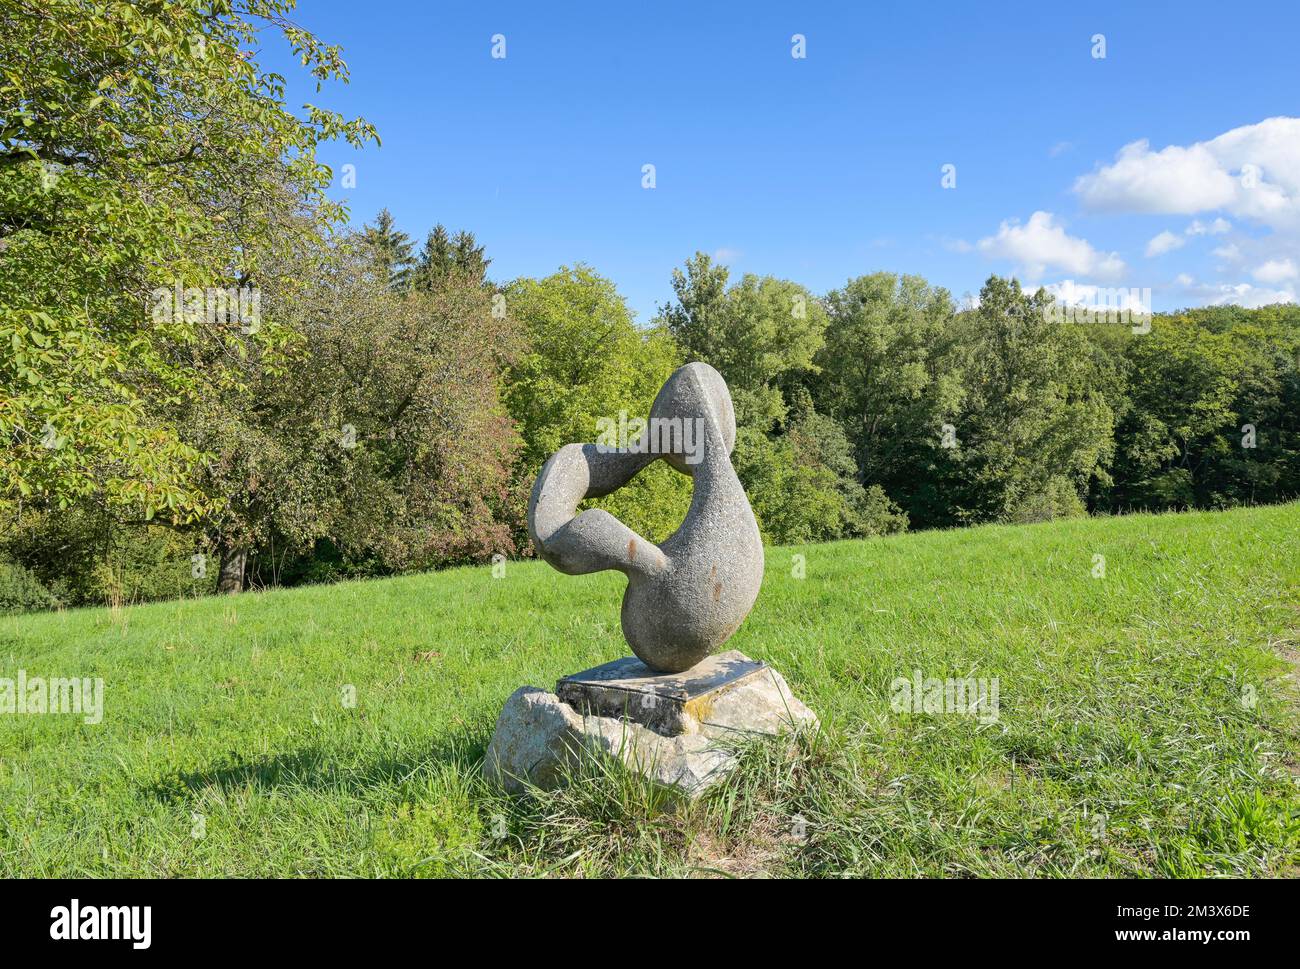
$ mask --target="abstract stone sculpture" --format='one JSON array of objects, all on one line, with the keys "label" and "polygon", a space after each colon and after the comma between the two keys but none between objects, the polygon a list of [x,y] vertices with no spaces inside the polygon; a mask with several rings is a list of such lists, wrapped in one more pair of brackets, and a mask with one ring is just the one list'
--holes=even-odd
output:
[{"label": "abstract stone sculpture", "polygon": [[[763,547],[756,520],[730,460],[736,433],[734,408],[722,375],[705,363],[691,363],[674,372],[657,395],[640,448],[610,449],[591,444],[568,444],[546,461],[533,489],[528,510],[528,529],[541,557],[562,572],[575,575],[615,568],[629,577],[621,612],[622,630],[635,655],[654,671],[673,674],[693,667],[728,640],[752,609],[763,577]],[[660,457],[693,479],[693,501],[682,525],[661,547],[649,542],[603,509],[576,512],[580,501],[612,493]]]},{"label": "abstract stone sculpture", "polygon": [[[563,573],[580,574],[615,568],[629,577],[621,612],[623,633],[638,658],[625,657],[560,679],[554,692],[523,685],[505,702],[484,759],[484,776],[511,792],[560,784],[585,756],[612,757],[654,781],[692,798],[725,778],[738,761],[735,741],[819,725],[816,715],[797,699],[777,671],[736,651],[717,652],[752,610],[763,577],[764,555],[756,520],[730,461],[736,431],[733,405],[722,375],[706,364],[693,363],[674,371],[657,396],[641,439],[622,449],[604,444],[569,444],[545,463],[531,494],[528,528],[541,557]],[[610,494],[660,457],[693,479],[693,502],[680,528],[658,547],[603,510],[576,511],[582,500]]]}]

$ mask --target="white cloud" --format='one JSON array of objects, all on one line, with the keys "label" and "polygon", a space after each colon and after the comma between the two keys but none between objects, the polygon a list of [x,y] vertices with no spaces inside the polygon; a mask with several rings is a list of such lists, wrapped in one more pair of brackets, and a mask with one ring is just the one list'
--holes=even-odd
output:
[{"label": "white cloud", "polygon": [[1252,274],[1257,281],[1271,285],[1280,283],[1297,278],[1298,272],[1295,262],[1288,258],[1269,260],[1254,270]]},{"label": "white cloud", "polygon": [[1207,305],[1237,305],[1247,308],[1256,308],[1277,303],[1296,302],[1295,292],[1290,289],[1268,289],[1254,286],[1248,282],[1232,285],[1227,284],[1211,288],[1216,291],[1206,300]]},{"label": "white cloud", "polygon": [[1231,175],[1221,169],[1214,157],[1202,144],[1188,148],[1172,146],[1152,153],[1146,139],[1125,145],[1117,155],[1115,163],[1076,180],[1075,189],[1089,208],[1105,211],[1130,211],[1171,214],[1189,213],[1227,207],[1235,197],[1235,186]]},{"label": "white cloud", "polygon": [[1099,211],[1192,214],[1220,209],[1276,227],[1300,228],[1300,118],[1278,117],[1236,128],[1210,140],[1186,146],[1171,145],[1153,152],[1148,141],[1141,140],[1125,145],[1117,154],[1114,163],[1077,179],[1074,187],[1087,207]]},{"label": "white cloud", "polygon": [[1186,227],[1182,237],[1168,230],[1163,231],[1149,241],[1145,250],[1146,257],[1152,258],[1183,247],[1187,237],[1224,234],[1232,229],[1231,223],[1222,218],[1216,218],[1207,225],[1199,220],[1194,220]]},{"label": "white cloud", "polygon": [[1272,304],[1296,301],[1296,294],[1291,287],[1271,288],[1256,286],[1250,283],[1225,284],[1199,283],[1192,277],[1184,273],[1179,275],[1175,280],[1181,289],[1183,296],[1200,305],[1236,305],[1248,308],[1256,308]]},{"label": "white cloud", "polygon": [[1241,249],[1234,243],[1228,243],[1213,250],[1211,254],[1226,261],[1235,262],[1241,260]]},{"label": "white cloud", "polygon": [[1232,229],[1231,223],[1220,217],[1216,217],[1208,226],[1199,220],[1193,220],[1185,230],[1185,234],[1191,236],[1224,234]]},{"label": "white cloud", "polygon": [[1100,252],[1082,238],[1069,236],[1051,213],[1044,211],[1035,211],[1027,223],[1022,224],[1017,220],[1003,221],[996,235],[981,239],[975,247],[987,256],[1008,259],[1022,266],[1030,277],[1039,277],[1050,267],[1105,280],[1117,278],[1125,272],[1125,264],[1118,254]]},{"label": "white cloud", "polygon": [[[1044,284],[1041,288],[1046,289],[1055,300],[1068,306],[1079,306],[1087,308],[1106,307],[1113,307],[1118,310],[1136,313],[1147,313],[1152,310],[1144,298],[1149,300],[1150,292],[1139,289],[1104,289],[1095,285],[1078,283],[1067,279],[1056,283]],[[1038,287],[1033,287],[1028,290],[1035,293]]]},{"label": "white cloud", "polygon": [[712,255],[712,260],[717,263],[727,264],[731,264],[737,261],[741,258],[742,254],[739,250],[727,247],[723,247],[716,250]]},{"label": "white cloud", "polygon": [[1145,255],[1149,258],[1158,256],[1182,247],[1185,243],[1185,238],[1166,230],[1161,232],[1149,241],[1145,250]]}]

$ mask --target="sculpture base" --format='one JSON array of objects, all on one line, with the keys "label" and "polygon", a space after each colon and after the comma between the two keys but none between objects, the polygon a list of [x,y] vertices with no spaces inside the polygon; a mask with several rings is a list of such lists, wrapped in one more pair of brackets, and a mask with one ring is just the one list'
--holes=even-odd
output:
[{"label": "sculpture base", "polygon": [[694,725],[709,721],[714,704],[727,692],[762,674],[767,667],[763,662],[751,660],[734,650],[710,656],[689,670],[673,674],[657,674],[636,657],[626,657],[560,679],[556,687],[556,696],[580,713],[626,719],[668,736],[691,732]]},{"label": "sculpture base", "polygon": [[585,754],[610,755],[653,780],[693,798],[725,777],[737,764],[737,740],[757,736],[773,736],[800,726],[818,727],[816,715],[791,694],[783,678],[774,669],[729,650],[683,673],[654,675],[636,659],[619,660],[560,680],[556,695],[535,687],[521,687],[506,701],[483,763],[486,778],[515,793],[532,785],[543,788],[556,787]]}]

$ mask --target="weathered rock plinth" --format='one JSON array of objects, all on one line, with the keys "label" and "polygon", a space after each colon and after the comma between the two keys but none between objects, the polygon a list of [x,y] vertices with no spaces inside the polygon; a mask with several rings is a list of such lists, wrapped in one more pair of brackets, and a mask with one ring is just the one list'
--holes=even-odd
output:
[{"label": "weathered rock plinth", "polygon": [[629,657],[560,679],[554,694],[535,687],[521,687],[505,702],[483,765],[487,777],[512,792],[522,791],[530,784],[544,789],[557,786],[584,756],[608,756],[691,798],[725,778],[736,765],[739,741],[817,725],[817,717],[792,694],[779,672],[734,650],[715,655],[680,674],[655,674],[639,660]]},{"label": "weathered rock plinth", "polygon": [[689,733],[712,720],[714,707],[730,692],[762,674],[767,667],[764,663],[748,659],[738,652],[731,651],[708,658],[685,672],[658,675],[637,658],[627,657],[561,679],[555,688],[558,698],[583,714],[627,719],[667,736]]}]

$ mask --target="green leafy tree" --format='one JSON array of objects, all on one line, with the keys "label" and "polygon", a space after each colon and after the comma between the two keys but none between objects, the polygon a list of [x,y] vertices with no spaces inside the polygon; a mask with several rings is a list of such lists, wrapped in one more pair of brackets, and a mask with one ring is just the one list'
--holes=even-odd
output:
[{"label": "green leafy tree", "polygon": [[493,314],[489,294],[480,286],[455,278],[435,292],[397,293],[371,271],[372,252],[364,237],[352,237],[285,272],[302,282],[273,296],[272,307],[300,336],[287,367],[259,368],[249,376],[256,392],[247,398],[207,400],[187,416],[186,432],[214,457],[206,467],[205,487],[229,500],[209,517],[210,542],[221,554],[221,592],[242,589],[247,565],[268,581],[278,581],[287,565],[318,579],[330,575],[384,573],[482,560],[496,552],[513,552],[512,535],[520,530],[524,496],[511,490],[518,437],[499,397],[499,370],[515,342],[512,319]]},{"label": "green leafy tree", "polygon": [[1078,324],[1062,323],[1048,312],[1052,299],[1044,289],[1031,296],[1023,292],[1017,282],[993,276],[982,287],[979,308],[959,315],[954,323],[956,338],[952,356],[962,375],[964,394],[947,435],[941,427],[917,428],[935,455],[935,478],[939,491],[950,501],[954,523],[1000,520],[1024,521],[1085,513],[1084,499],[1094,477],[1109,481],[1107,470],[1114,451],[1114,413],[1104,395],[1098,365]]},{"label": "green leafy tree", "polygon": [[789,281],[748,274],[728,289],[728,269],[713,264],[709,256],[698,251],[686,264],[684,270],[674,270],[672,280],[676,301],[661,309],[660,320],[683,348],[688,360],[699,360],[714,366],[727,381],[735,401],[738,423],[767,431],[784,419],[788,402],[783,392],[817,369],[813,358],[822,345],[827,319],[823,305],[805,288]]},{"label": "green leafy tree", "polygon": [[[596,441],[603,428],[602,422],[646,417],[660,387],[681,361],[679,348],[663,328],[639,330],[613,283],[582,264],[541,279],[516,279],[504,291],[510,315],[518,321],[527,347],[506,373],[506,401],[525,441],[519,471],[520,482],[530,488],[543,462],[564,444]],[[595,502],[653,541],[663,540],[681,523],[690,504],[690,480],[660,461],[652,464],[627,486]]]},{"label": "green leafy tree", "polygon": [[1241,451],[1243,411],[1257,414],[1257,427],[1270,425],[1266,415],[1279,411],[1274,399],[1280,389],[1275,371],[1257,345],[1262,334],[1256,328],[1236,326],[1239,315],[1226,326],[1204,327],[1195,315],[1157,316],[1149,334],[1133,338],[1126,351],[1133,370],[1129,385],[1130,405],[1119,428],[1116,484],[1108,503],[1120,508],[1183,508],[1234,503],[1250,498],[1251,487],[1241,488],[1243,473],[1250,475],[1250,457]]},{"label": "green leafy tree", "polygon": [[950,519],[949,498],[937,488],[934,431],[953,419],[964,395],[962,374],[954,358],[953,304],[947,291],[915,276],[880,273],[855,278],[826,296],[828,319],[824,345],[815,358],[819,372],[808,381],[818,408],[841,424],[850,441],[863,481],[878,486],[904,506],[916,524],[944,523]]},{"label": "green leafy tree", "polygon": [[826,479],[839,501],[837,522],[813,535],[820,539],[876,536],[904,531],[908,528],[908,516],[888,496],[879,484],[864,486],[851,443],[842,426],[832,418],[808,408],[793,421],[786,436],[797,464],[827,472],[832,476]]},{"label": "green leafy tree", "polygon": [[691,360],[707,362],[716,367],[729,356],[725,340],[729,328],[727,290],[729,271],[725,265],[715,264],[707,254],[698,252],[687,260],[683,269],[673,269],[671,281],[676,301],[661,309],[661,320]]},{"label": "green leafy tree", "polygon": [[1300,307],[1294,306],[1267,308],[1232,330],[1232,338],[1245,356],[1245,364],[1240,374],[1233,423],[1228,429],[1229,450],[1205,478],[1206,489],[1200,500],[1206,505],[1243,504],[1288,501],[1300,496]]},{"label": "green leafy tree", "polygon": [[660,321],[682,346],[688,359],[705,361],[719,370],[731,388],[738,424],[735,464],[740,478],[750,496],[765,540],[778,543],[812,541],[891,530],[899,519],[868,521],[868,497],[852,459],[842,460],[843,435],[815,413],[807,385],[815,381],[828,318],[823,303],[803,287],[789,281],[748,274],[729,287],[729,271],[699,251],[671,276],[676,300],[660,310]]},{"label": "green leafy tree", "polygon": [[0,0],[0,308],[0,502],[57,508],[91,501],[126,519],[162,516],[181,522],[209,512],[222,500],[197,485],[203,458],[160,414],[186,403],[221,394],[240,380],[242,358],[275,352],[287,336],[274,319],[252,326],[244,314],[211,313],[216,293],[262,285],[266,254],[297,247],[342,214],[324,195],[332,174],[315,159],[319,143],[339,136],[358,146],[375,137],[370,125],[309,104],[300,117],[284,105],[284,78],[260,70],[250,52],[265,43],[264,29],[279,30],[317,82],[348,77],[340,53],[286,19],[293,3],[280,0],[138,2],[74,0]]}]

